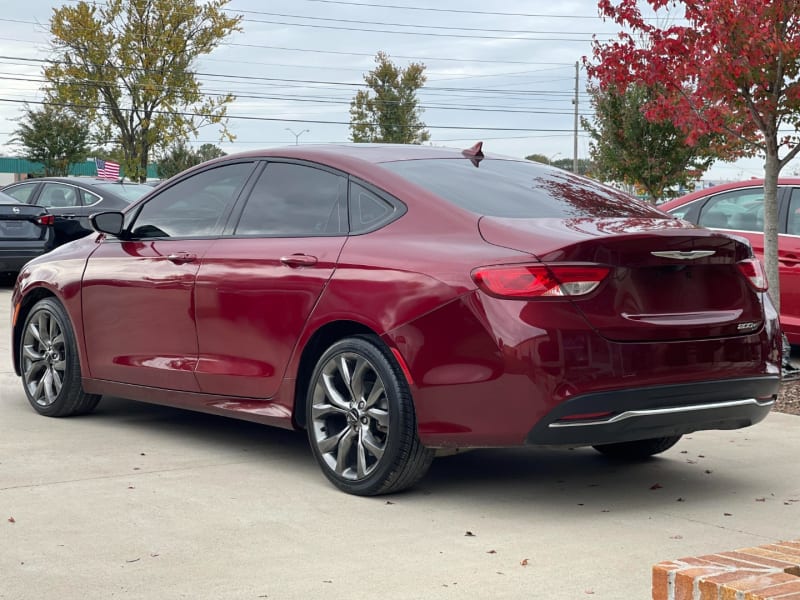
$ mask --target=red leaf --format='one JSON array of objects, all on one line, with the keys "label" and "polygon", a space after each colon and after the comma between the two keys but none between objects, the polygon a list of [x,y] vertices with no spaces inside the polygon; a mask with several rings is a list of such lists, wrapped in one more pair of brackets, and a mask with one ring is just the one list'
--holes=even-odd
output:
[{"label": "red leaf", "polygon": [[528,566],[529,564],[529,559],[527,558],[524,559],[520,561],[520,563],[521,566]]},{"label": "red leaf", "polygon": [[10,523],[14,523],[16,522],[13,516],[12,516],[8,518],[8,522]]}]

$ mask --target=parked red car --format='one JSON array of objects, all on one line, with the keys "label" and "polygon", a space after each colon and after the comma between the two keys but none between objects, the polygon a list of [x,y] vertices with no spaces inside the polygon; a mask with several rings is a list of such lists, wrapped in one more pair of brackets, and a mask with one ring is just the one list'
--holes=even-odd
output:
[{"label": "parked red car", "polygon": [[[763,261],[764,240],[763,229],[763,180],[754,179],[745,181],[725,184],[700,190],[660,205],[660,209],[676,217],[707,227],[731,232],[748,239],[757,257]],[[778,203],[778,241],[781,308],[780,320],[782,328],[790,343],[796,345],[800,344],[800,178],[785,178],[779,180]]]},{"label": "parked red car", "polygon": [[611,188],[535,162],[484,155],[479,145],[465,151],[421,146],[334,145],[293,147],[229,156],[198,166],[159,186],[125,212],[106,212],[91,217],[97,233],[66,245],[26,265],[13,292],[14,363],[32,407],[45,416],[87,413],[107,394],[305,430],[324,475],[343,491],[366,496],[410,487],[426,472],[435,454],[461,448],[534,445],[591,446],[615,458],[641,458],[667,450],[685,433],[706,429],[736,429],[761,421],[771,408],[779,387],[781,354],[777,316],[768,298],[762,270],[746,241],[672,218]]}]

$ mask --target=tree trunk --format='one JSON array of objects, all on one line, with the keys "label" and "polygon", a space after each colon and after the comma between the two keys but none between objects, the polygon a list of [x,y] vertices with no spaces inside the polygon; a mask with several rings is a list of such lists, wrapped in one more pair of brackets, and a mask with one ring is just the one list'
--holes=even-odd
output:
[{"label": "tree trunk", "polygon": [[769,293],[776,308],[780,313],[780,289],[778,251],[778,216],[777,203],[778,179],[780,168],[777,150],[768,147],[766,155],[764,182],[764,262],[769,288]]}]

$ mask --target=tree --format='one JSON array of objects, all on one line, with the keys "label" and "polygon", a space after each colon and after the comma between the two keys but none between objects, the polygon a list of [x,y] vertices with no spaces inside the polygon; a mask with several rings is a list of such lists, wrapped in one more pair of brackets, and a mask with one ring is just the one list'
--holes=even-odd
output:
[{"label": "tree", "polygon": [[551,164],[550,158],[543,154],[535,154],[537,153],[526,156],[525,159],[527,160],[544,164],[549,165]]},{"label": "tree", "polygon": [[80,107],[97,125],[99,138],[119,145],[124,151],[123,168],[130,179],[144,181],[150,153],[155,148],[167,148],[175,139],[184,139],[204,125],[220,124],[223,137],[232,138],[226,127],[226,106],[235,99],[232,95],[212,96],[204,95],[192,65],[198,57],[210,53],[232,32],[239,31],[240,16],[230,17],[222,10],[229,0],[212,0],[201,5],[195,0],[114,0],[98,5],[82,1],[55,9],[50,22],[53,50],[52,62],[44,69],[47,99],[52,103]]},{"label": "tree", "polygon": [[600,81],[601,89],[615,87],[622,91],[635,82],[658,89],[658,94],[647,104],[646,115],[653,119],[670,119],[685,134],[688,143],[693,143],[704,134],[721,134],[726,144],[722,151],[731,154],[764,156],[764,260],[774,303],[780,308],[777,231],[777,182],[781,169],[800,152],[798,133],[800,119],[800,0],[646,0],[655,11],[669,4],[683,7],[686,24],[661,28],[643,16],[635,0],[599,0],[600,13],[625,28],[613,42],[594,42],[594,63],[588,66],[588,73]]},{"label": "tree", "polygon": [[709,136],[705,136],[695,144],[688,144],[683,133],[670,119],[649,119],[645,114],[645,108],[653,99],[656,90],[638,84],[630,84],[623,92],[611,84],[602,89],[596,86],[590,86],[589,93],[594,111],[593,123],[583,118],[582,125],[591,135],[590,154],[595,164],[594,175],[601,179],[618,182],[642,188],[654,203],[660,201],[671,187],[684,186],[707,170],[715,158],[710,153]]},{"label": "tree", "polygon": [[374,142],[420,144],[430,139],[430,135],[421,119],[422,109],[418,105],[417,91],[424,86],[426,79],[424,72],[426,66],[421,63],[411,63],[404,69],[396,67],[384,52],[378,52],[375,58],[377,67],[363,77],[370,90],[359,90],[351,102],[350,112],[351,118],[351,139],[355,142]]},{"label": "tree", "polygon": [[85,160],[88,153],[89,127],[84,119],[60,107],[45,105],[40,109],[35,110],[26,105],[25,113],[13,135],[12,140],[22,147],[26,159],[44,164],[44,176],[67,176],[70,165]]},{"label": "tree", "polygon": [[166,179],[191,167],[211,159],[221,157],[227,155],[220,148],[212,144],[204,144],[195,150],[187,146],[185,140],[180,140],[173,145],[157,163],[158,174],[160,178]]}]

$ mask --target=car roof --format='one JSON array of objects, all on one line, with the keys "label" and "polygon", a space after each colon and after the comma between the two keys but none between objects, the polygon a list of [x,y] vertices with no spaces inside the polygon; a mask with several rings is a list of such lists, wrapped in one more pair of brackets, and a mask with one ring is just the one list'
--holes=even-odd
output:
[{"label": "car roof", "polygon": [[[706,188],[701,189],[663,203],[657,207],[661,210],[669,210],[697,199],[722,192],[753,187],[763,187],[764,183],[764,179],[751,179],[726,183]],[[779,178],[778,183],[779,186],[800,186],[800,178]]]}]

